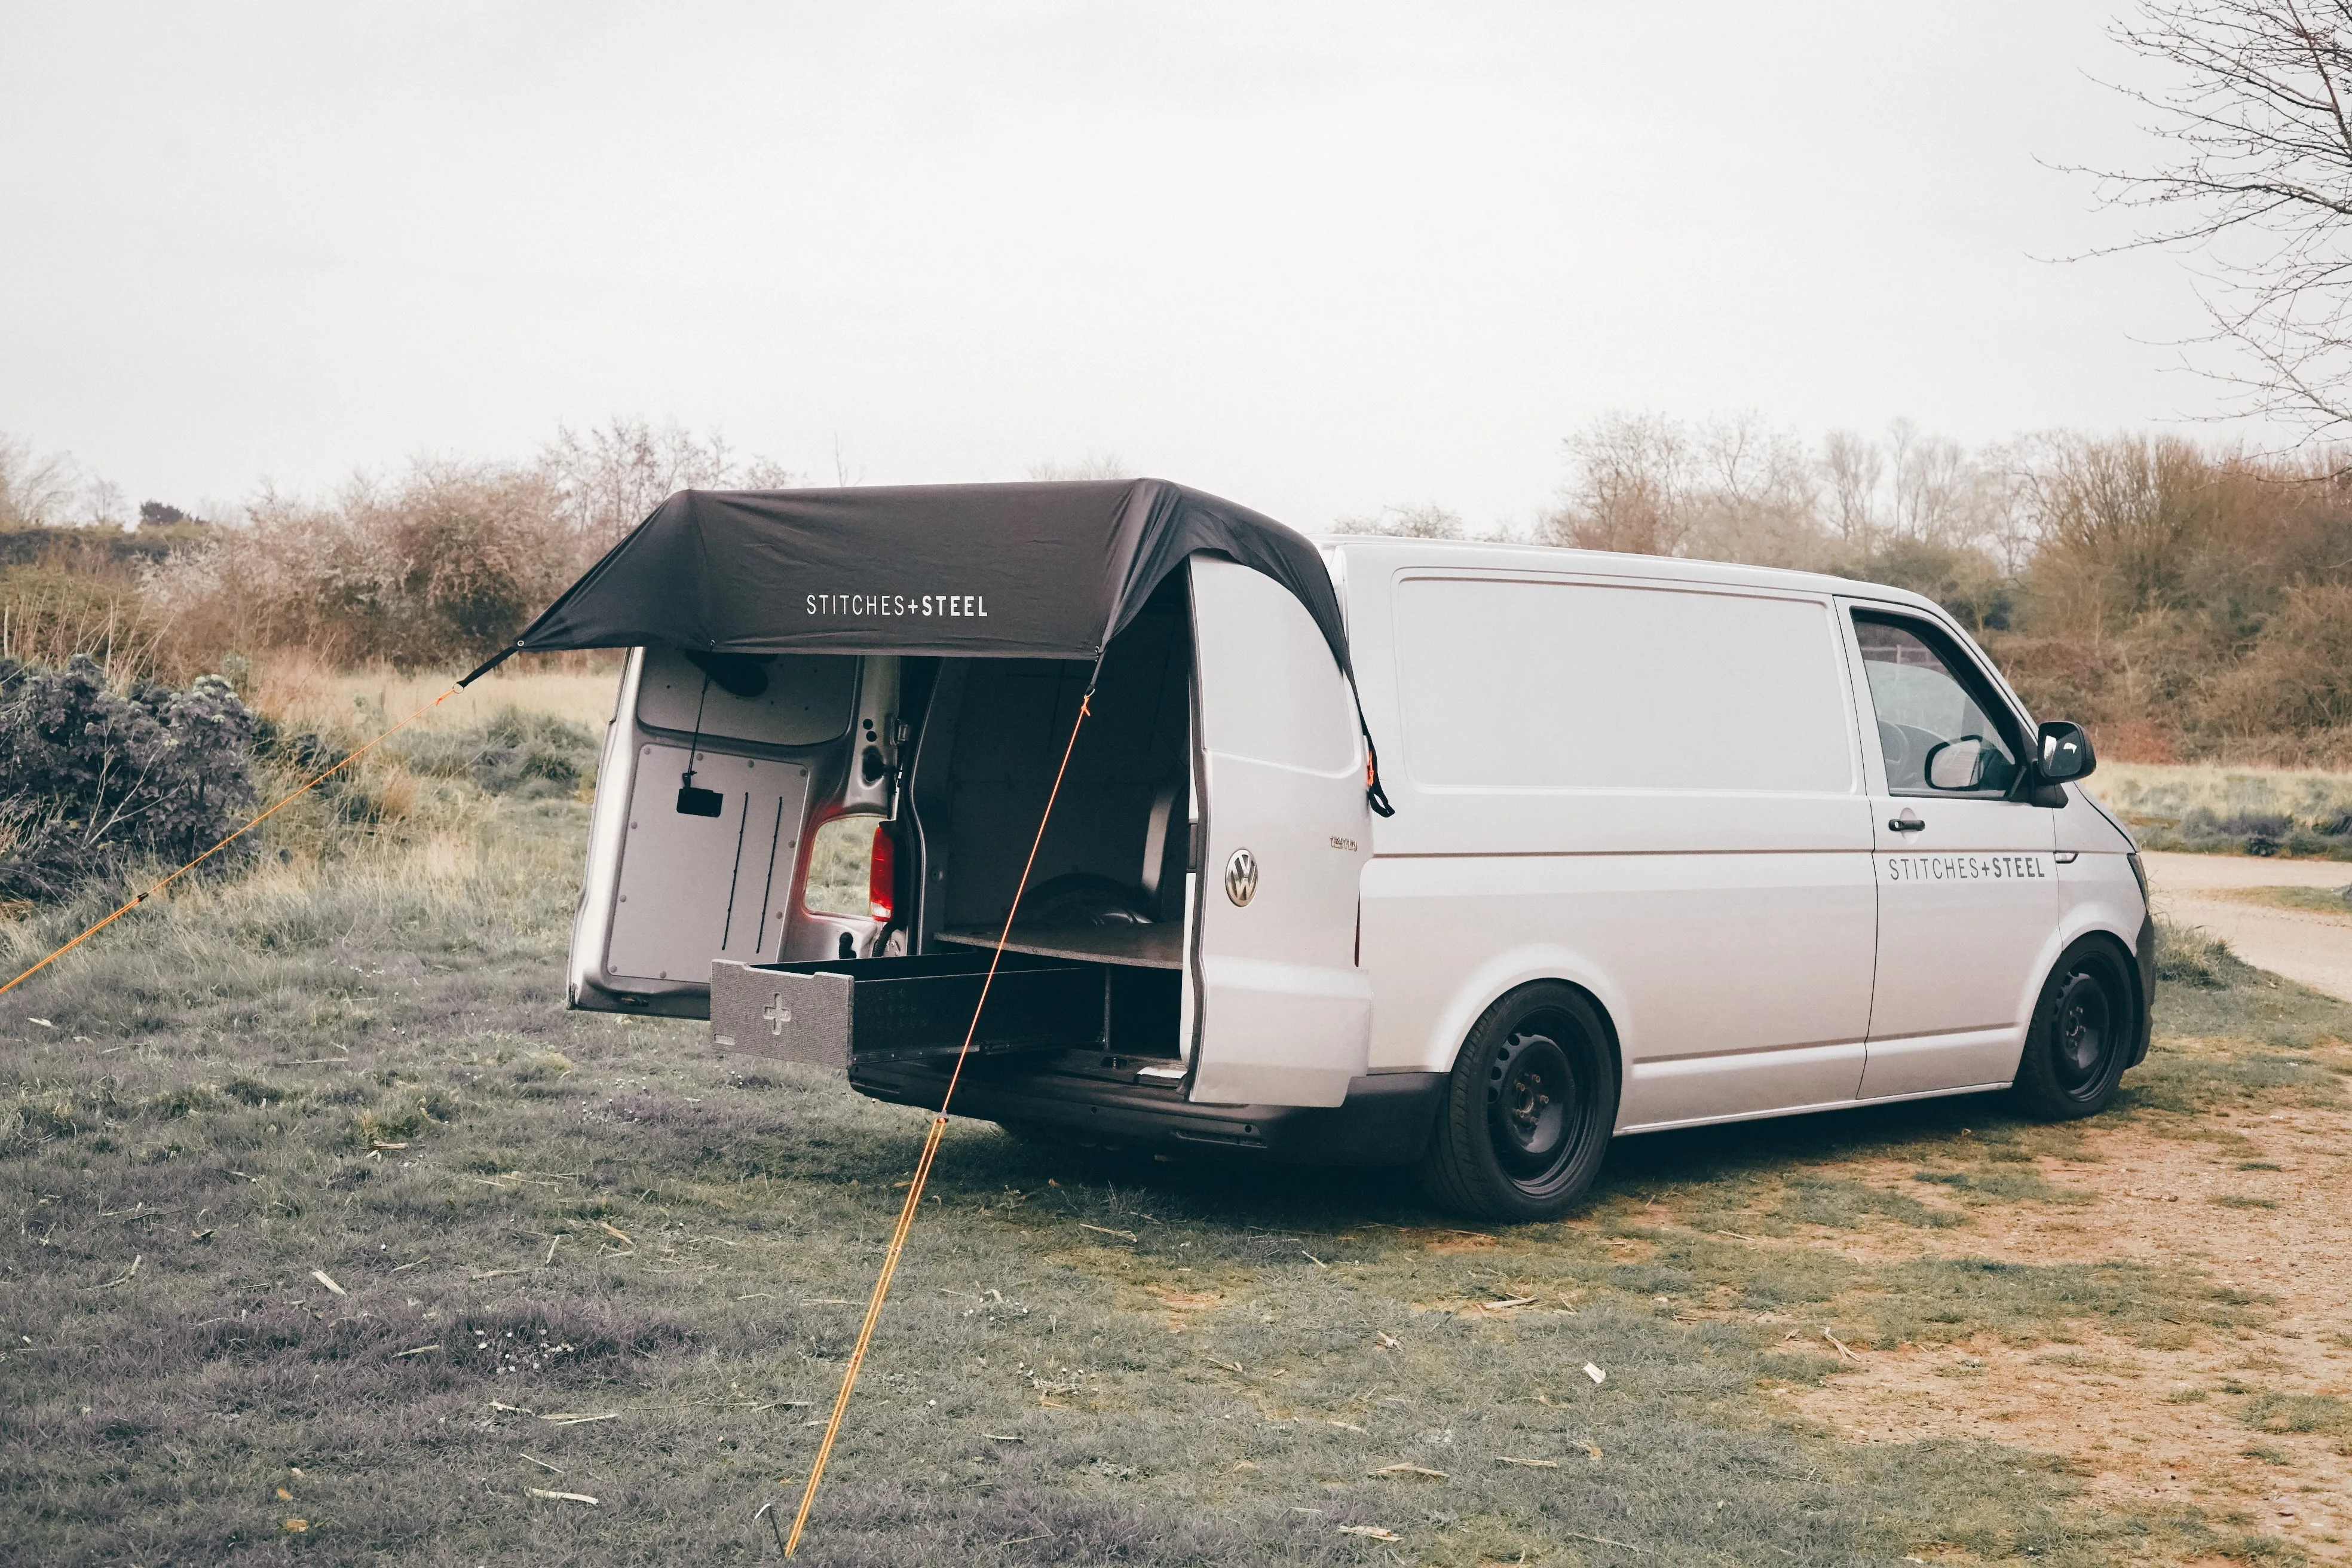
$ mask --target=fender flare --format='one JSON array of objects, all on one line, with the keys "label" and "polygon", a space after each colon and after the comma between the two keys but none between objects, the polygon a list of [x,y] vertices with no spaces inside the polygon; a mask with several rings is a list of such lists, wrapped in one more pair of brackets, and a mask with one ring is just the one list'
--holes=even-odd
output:
[{"label": "fender flare", "polygon": [[1497,953],[1477,967],[1460,984],[1438,1013],[1423,1045],[1423,1070],[1450,1073],[1474,1026],[1495,1004],[1523,986],[1541,981],[1566,984],[1585,994],[1600,1016],[1608,1033],[1608,1047],[1617,1057],[1621,1100],[1627,1065],[1622,994],[1592,966],[1571,951],[1554,943],[1529,943]]}]

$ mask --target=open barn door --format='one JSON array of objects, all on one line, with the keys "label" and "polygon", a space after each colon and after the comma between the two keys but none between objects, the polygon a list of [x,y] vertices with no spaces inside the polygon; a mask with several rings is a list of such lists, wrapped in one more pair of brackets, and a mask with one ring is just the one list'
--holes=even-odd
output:
[{"label": "open barn door", "polygon": [[1354,961],[1360,874],[1371,851],[1362,748],[1349,684],[1316,621],[1290,591],[1258,571],[1199,553],[1190,562],[1204,828],[1197,886],[1199,1050],[1191,1099],[1206,1103],[1337,1107],[1369,1061],[1370,985]]},{"label": "open barn door", "polygon": [[600,767],[585,880],[571,942],[570,993],[573,1006],[701,1016],[714,960],[756,963],[830,955],[840,928],[872,933],[875,922],[826,921],[803,905],[802,875],[810,863],[809,824],[827,807],[875,810],[887,796],[870,790],[861,798],[850,731],[887,723],[896,686],[894,661],[811,655],[731,658],[714,666],[729,685],[679,651],[648,647],[630,656]]}]

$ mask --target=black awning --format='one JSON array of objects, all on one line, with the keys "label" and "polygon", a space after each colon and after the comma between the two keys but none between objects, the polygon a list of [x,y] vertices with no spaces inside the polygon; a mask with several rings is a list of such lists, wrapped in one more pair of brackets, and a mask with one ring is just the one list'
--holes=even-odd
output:
[{"label": "black awning", "polygon": [[570,588],[502,652],[663,646],[708,654],[817,653],[1095,658],[1138,612],[1157,584],[1195,551],[1215,551],[1284,584],[1315,617],[1342,669],[1353,676],[1338,598],[1314,546],[1289,528],[1232,502],[1163,480],[1150,479],[744,491],[685,490],[672,496]]}]

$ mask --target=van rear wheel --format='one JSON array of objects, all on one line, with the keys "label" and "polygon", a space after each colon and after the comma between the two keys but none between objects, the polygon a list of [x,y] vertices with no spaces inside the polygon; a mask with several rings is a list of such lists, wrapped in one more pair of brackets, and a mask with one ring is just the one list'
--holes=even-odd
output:
[{"label": "van rear wheel", "polygon": [[1496,1002],[1471,1030],[1450,1077],[1445,1100],[1420,1171],[1424,1187],[1442,1205],[1477,1217],[1511,1221],[1551,1220],[1569,1211],[1597,1174],[1612,1132],[1618,1096],[1615,1054],[1599,1012],[1582,994],[1563,984],[1547,981],[1524,987]]},{"label": "van rear wheel", "polygon": [[2080,941],[2063,953],[2039,995],[2011,1093],[2022,1111],[2042,1120],[2079,1119],[2097,1113],[2114,1099],[2138,1031],[2140,1002],[2124,954],[2114,942],[2094,936]]}]

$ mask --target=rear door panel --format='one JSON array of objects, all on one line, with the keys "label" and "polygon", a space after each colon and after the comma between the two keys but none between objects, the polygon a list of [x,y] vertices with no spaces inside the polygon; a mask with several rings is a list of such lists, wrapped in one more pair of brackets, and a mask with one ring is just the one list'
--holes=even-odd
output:
[{"label": "rear door panel", "polygon": [[[600,767],[582,899],[575,915],[568,969],[569,995],[575,1007],[705,1016],[711,963],[719,959],[755,962],[831,954],[839,921],[824,922],[800,908],[797,894],[812,808],[871,807],[856,792],[850,736],[862,707],[890,700],[897,683],[889,661],[845,656],[796,656],[758,660],[749,681],[741,668],[728,671],[734,693],[674,650],[637,649],[627,658]],[[691,756],[695,784],[721,797],[716,817],[681,814],[677,797]]]},{"label": "rear door panel", "polygon": [[1198,1050],[1191,1099],[1203,1103],[1338,1106],[1368,1064],[1371,989],[1354,955],[1360,879],[1371,846],[1361,751],[1349,685],[1311,617],[1289,593],[1261,574],[1223,560],[1197,555],[1191,565],[1199,741],[1206,831],[1194,901]]},{"label": "rear door panel", "polygon": [[721,796],[722,813],[715,818],[684,814],[676,809],[680,779],[688,765],[688,748],[646,743],[640,749],[606,966],[616,978],[709,980],[710,963],[719,958],[749,963],[780,959],[810,777],[806,768],[793,763],[704,752],[694,759],[695,784]]}]

